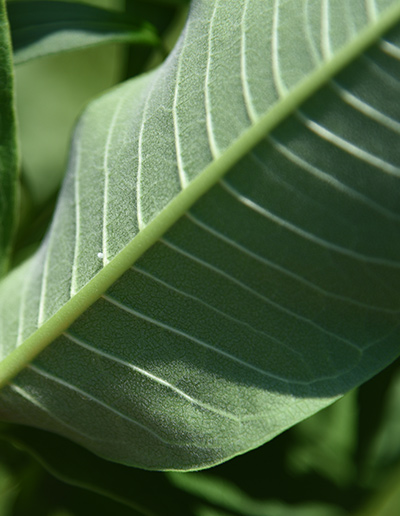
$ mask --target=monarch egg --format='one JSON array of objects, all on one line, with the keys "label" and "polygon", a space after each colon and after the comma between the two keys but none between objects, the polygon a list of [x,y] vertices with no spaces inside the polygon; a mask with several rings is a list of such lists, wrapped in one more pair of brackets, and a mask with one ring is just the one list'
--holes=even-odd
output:
[{"label": "monarch egg", "polygon": [[100,259],[103,259],[104,258],[104,254],[102,252],[98,252],[100,253],[97,253],[97,257]]}]

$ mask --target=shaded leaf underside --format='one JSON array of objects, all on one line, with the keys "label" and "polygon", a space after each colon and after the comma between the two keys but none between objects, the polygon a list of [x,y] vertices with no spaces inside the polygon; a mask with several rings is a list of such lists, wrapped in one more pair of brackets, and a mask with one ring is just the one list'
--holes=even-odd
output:
[{"label": "shaded leaf underside", "polygon": [[[237,163],[206,195],[60,336],[2,390],[0,410],[2,418],[51,429],[114,461],[157,469],[192,469],[208,466],[259,445],[320,408],[383,368],[399,354],[400,241],[399,236],[400,116],[400,31],[395,28],[330,82]],[[216,158],[223,157],[230,144],[274,105],[286,97],[301,80],[357,38],[359,32],[397,2],[251,1],[193,3],[185,30],[174,51],[158,71],[123,85],[91,104],[76,130],[68,171],[52,226],[39,252],[4,281],[0,292],[0,310],[5,314],[0,324],[1,354],[7,356],[55,314],[96,276],[113,269],[113,260],[150,222]]]}]

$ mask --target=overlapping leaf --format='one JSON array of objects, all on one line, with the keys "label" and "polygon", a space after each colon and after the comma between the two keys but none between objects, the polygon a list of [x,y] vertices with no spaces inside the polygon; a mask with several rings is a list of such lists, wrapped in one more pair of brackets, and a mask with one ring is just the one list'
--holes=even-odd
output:
[{"label": "overlapping leaf", "polygon": [[89,47],[112,42],[130,43],[156,46],[159,42],[155,31],[152,26],[141,21],[134,17],[117,11],[107,10],[80,3],[57,1],[50,2],[38,0],[34,2],[26,1],[10,3],[8,7],[8,14],[12,30],[12,37],[14,56],[14,63],[19,64],[40,57],[57,53]]},{"label": "overlapping leaf", "polygon": [[8,22],[6,17],[4,1],[0,1],[0,136],[0,251],[0,278],[7,269],[10,256],[12,239],[16,223],[16,214],[17,200],[16,196],[18,163],[16,137],[13,88],[13,72],[11,54],[11,46]]},{"label": "overlapping leaf", "polygon": [[[156,72],[124,84],[90,105],[76,130],[68,172],[51,229],[38,253],[2,283],[0,297],[3,320],[0,328],[3,388],[0,405],[3,418],[54,430],[115,461],[155,469],[194,469],[214,464],[256,446],[319,409],[384,367],[399,354],[400,219],[399,206],[400,144],[399,79],[399,29],[387,30],[400,18],[400,2],[229,1],[200,1],[193,2],[187,25],[173,53]],[[316,93],[316,89],[335,73],[334,80]],[[356,58],[383,33],[383,39]]]}]

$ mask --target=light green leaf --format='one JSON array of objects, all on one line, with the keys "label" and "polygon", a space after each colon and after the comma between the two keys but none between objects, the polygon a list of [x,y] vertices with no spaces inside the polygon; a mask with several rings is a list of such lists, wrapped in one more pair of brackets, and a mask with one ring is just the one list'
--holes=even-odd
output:
[{"label": "light green leaf", "polygon": [[118,87],[89,106],[75,132],[68,172],[50,230],[37,254],[3,281],[0,292],[2,362],[0,369],[2,392],[0,410],[2,418],[55,431],[114,461],[154,469],[188,470],[207,467],[257,446],[315,412],[382,369],[399,355],[400,230],[399,195],[400,155],[400,103],[399,25],[400,2],[312,2],[304,0],[228,2],[200,0],[193,2],[186,27],[172,54],[157,71]]},{"label": "light green leaf", "polygon": [[0,0],[0,7],[0,278],[7,271],[10,256],[12,240],[14,233],[16,222],[17,192],[18,155],[17,148],[14,105],[13,80],[13,71],[11,55],[11,46],[8,21],[6,16],[4,0]]},{"label": "light green leaf", "polygon": [[399,466],[389,474],[386,473],[384,476],[379,478],[376,483],[377,488],[375,493],[367,503],[362,507],[360,511],[356,513],[356,516],[395,516],[398,514],[400,507],[400,467]]},{"label": "light green leaf", "polygon": [[303,472],[317,472],[321,477],[325,477],[341,487],[348,486],[356,480],[356,469],[354,461],[357,442],[358,409],[356,396],[358,390],[354,390],[327,409],[300,423],[295,429],[297,437],[296,443],[287,455],[290,462],[292,471]]},{"label": "light green leaf", "polygon": [[[142,495],[140,492],[136,505],[132,502],[129,507],[105,496],[98,484],[92,492],[86,489],[81,489],[84,485],[77,488],[82,473],[90,469],[80,456],[79,465],[73,462],[77,459],[73,448],[80,448],[71,442],[46,432],[20,426],[14,437],[3,441],[5,426],[3,423],[0,427],[0,475],[2,471],[6,474],[5,481],[5,488],[9,487],[8,491],[0,492],[0,502],[1,516],[15,516],[28,514],[32,516],[84,516],[90,506],[90,512],[99,516],[108,516],[113,513],[122,516],[160,516],[166,512],[156,513],[140,508]],[[35,444],[38,434],[49,435],[47,447],[45,455],[52,456],[53,462],[58,464],[62,470],[68,469],[61,462],[56,460],[57,452],[62,451],[63,458],[67,457],[70,464],[74,463],[74,477],[70,485],[65,483],[62,474],[56,478],[47,472],[40,463],[45,461],[35,459],[35,455],[30,448],[32,440]],[[119,469],[131,474],[131,481],[129,485],[120,478],[119,483],[119,492],[124,488],[127,494],[125,498],[132,499],[137,490],[142,489],[144,482],[137,482],[139,474],[144,471],[113,464],[105,461],[84,450],[83,459],[89,459],[89,464],[94,458],[94,465],[98,469],[93,471],[91,479],[87,479],[89,484],[95,480],[99,484],[107,479],[111,485],[117,484],[114,478],[110,481],[107,474],[102,476],[99,470],[103,464],[114,467],[113,475]],[[23,441],[18,433],[24,435],[24,429],[27,436],[27,444]],[[54,445],[60,446],[61,441],[62,448],[55,449]],[[150,498],[148,490],[146,497]],[[2,480],[0,476],[0,490]],[[151,473],[156,476],[161,474]]]},{"label": "light green leaf", "polygon": [[[340,507],[340,500],[334,507],[319,498],[327,494],[325,490],[317,489],[313,481],[305,484],[301,477],[289,475],[282,460],[278,465],[274,460],[265,463],[265,457],[277,456],[276,446],[282,446],[282,440],[277,439],[264,450],[264,461],[259,454],[240,458],[241,466],[232,462],[213,468],[206,476],[203,472],[197,473],[176,473],[148,472],[141,470],[107,462],[62,437],[40,430],[18,425],[1,424],[0,429],[0,450],[3,455],[2,438],[9,446],[12,442],[21,454],[23,450],[35,459],[49,472],[62,482],[88,490],[111,499],[146,515],[161,516],[172,514],[190,516],[197,516],[218,507],[217,514],[221,514],[222,509],[230,510],[237,516],[241,513],[245,516],[279,516],[344,515],[344,511]],[[258,491],[249,493],[247,485],[252,471],[257,477],[251,486],[258,485]],[[290,476],[292,482],[290,486],[286,483],[277,493],[275,482],[279,478],[287,480]],[[335,492],[329,497],[335,501]],[[271,455],[271,447],[276,449]],[[110,514],[102,510],[101,514]],[[309,499],[313,502],[304,502]]]},{"label": "light green leaf", "polygon": [[23,66],[16,68],[16,94],[19,136],[21,141],[23,178],[34,204],[44,206],[60,187],[65,171],[71,132],[76,123],[76,119],[90,100],[116,84],[123,73],[124,56],[122,47],[118,45],[111,45],[106,48],[96,47],[83,50],[78,53],[67,53],[41,60],[30,61]]},{"label": "light green leaf", "polygon": [[[366,461],[363,481],[368,487],[373,488],[387,475],[393,470],[399,470],[400,460],[400,445],[398,437],[400,430],[400,370],[395,370],[392,381],[387,388],[385,397],[380,396],[380,405],[382,408],[382,416],[379,427],[375,431],[373,438],[368,450]],[[400,477],[397,472],[395,477]]]},{"label": "light green leaf", "polygon": [[57,1],[39,1],[12,2],[8,6],[8,12],[10,21],[15,63],[19,64],[39,57],[98,45],[113,42],[130,43],[155,46],[160,43],[154,29],[150,24],[140,21],[133,16],[121,12],[108,10],[80,3]]},{"label": "light green leaf", "polygon": [[[191,474],[175,473],[176,472],[167,474],[173,484],[185,491],[204,499],[209,502],[228,510],[232,510],[234,515],[253,516],[345,516],[345,511],[339,507],[317,502],[297,504],[289,504],[275,500],[268,500],[268,501],[252,499],[231,482],[213,477],[203,473]],[[227,513],[204,506],[196,513],[200,516],[223,516]]]},{"label": "light green leaf", "polygon": [[15,497],[18,492],[18,485],[17,481],[13,476],[9,470],[0,461],[0,514],[3,516],[11,516],[12,514],[11,508]]}]

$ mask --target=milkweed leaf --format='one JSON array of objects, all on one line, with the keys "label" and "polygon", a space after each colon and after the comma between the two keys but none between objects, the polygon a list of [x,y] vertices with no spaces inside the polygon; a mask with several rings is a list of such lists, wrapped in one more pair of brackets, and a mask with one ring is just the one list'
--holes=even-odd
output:
[{"label": "milkweed leaf", "polygon": [[325,406],[382,369],[399,355],[400,219],[399,209],[400,145],[399,77],[400,1],[356,2],[243,1],[229,2],[199,0],[192,3],[187,23],[175,48],[163,65],[152,73],[127,82],[91,103],[75,131],[67,174],[51,228],[37,254],[4,280],[0,289],[2,355],[0,413],[3,419],[45,428],[66,436],[105,458],[150,469],[189,470],[211,466],[257,446]]}]

